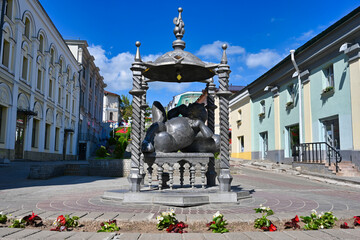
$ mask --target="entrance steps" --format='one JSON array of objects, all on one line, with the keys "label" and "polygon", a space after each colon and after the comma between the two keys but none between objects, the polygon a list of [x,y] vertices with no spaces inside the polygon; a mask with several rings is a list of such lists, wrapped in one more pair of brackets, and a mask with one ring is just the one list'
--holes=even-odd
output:
[{"label": "entrance steps", "polygon": [[343,161],[338,164],[339,170],[337,174],[336,172],[336,168],[335,164],[333,164],[330,166],[327,165],[329,170],[330,170],[338,176],[353,177],[360,177],[360,173],[359,168],[350,161]]}]

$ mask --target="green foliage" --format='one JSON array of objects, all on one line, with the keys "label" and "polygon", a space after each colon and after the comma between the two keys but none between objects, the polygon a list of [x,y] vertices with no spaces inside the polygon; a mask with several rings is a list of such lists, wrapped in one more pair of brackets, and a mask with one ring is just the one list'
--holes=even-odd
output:
[{"label": "green foliage", "polygon": [[175,225],[178,221],[175,216],[174,210],[173,209],[169,212],[162,212],[161,215],[157,216],[157,222],[158,220],[157,229],[160,230],[164,230],[162,229],[167,228],[171,225]]},{"label": "green foliage", "polygon": [[4,214],[0,213],[0,223],[4,224],[5,223],[7,222],[7,216]]},{"label": "green foliage", "polygon": [[333,212],[329,212],[318,214],[314,209],[310,215],[311,216],[300,216],[300,217],[305,224],[304,228],[305,230],[309,230],[328,229],[333,227],[337,218],[331,213]]},{"label": "green foliage", "polygon": [[111,154],[108,154],[105,146],[102,146],[96,150],[96,156],[101,157],[106,157],[110,155]]},{"label": "green foliage", "polygon": [[229,232],[229,231],[226,227],[226,226],[228,223],[223,218],[224,216],[218,212],[213,216],[213,221],[207,224],[207,225],[209,228],[210,231],[211,229],[213,233],[222,233]]},{"label": "green foliage", "polygon": [[256,228],[263,229],[265,228],[263,227],[268,228],[270,227],[272,223],[271,222],[267,217],[272,215],[274,214],[273,209],[272,211],[269,207],[265,207],[261,205],[259,206],[261,207],[254,209],[256,213],[262,213],[262,217],[260,218],[255,219],[254,226]]},{"label": "green foliage", "polygon": [[[116,137],[123,137],[127,139],[131,138],[130,137],[131,131],[131,127],[122,127],[118,128],[115,130],[116,133],[115,134]],[[117,132],[116,131],[118,131],[121,130],[121,132]]]},{"label": "green foliage", "polygon": [[12,220],[12,225],[9,226],[9,228],[25,228],[25,222],[26,224],[25,220],[21,219],[16,219]]},{"label": "green foliage", "polygon": [[116,145],[116,139],[112,137],[111,136],[108,140],[108,142],[109,146],[114,145]]},{"label": "green foliage", "polygon": [[220,152],[216,152],[215,154],[214,152],[214,158],[216,159],[220,159],[219,155],[220,157]]},{"label": "green foliage", "polygon": [[131,103],[128,96],[124,95],[121,95],[120,98],[120,109],[123,119],[127,121],[130,119],[128,118],[132,116],[132,108]]},{"label": "green foliage", "polygon": [[109,221],[101,223],[101,229],[96,232],[110,232],[119,231],[120,228],[117,225],[116,220],[109,220]]},{"label": "green foliage", "polygon": [[122,137],[120,137],[117,142],[116,145],[114,152],[116,158],[123,158],[126,148],[128,144],[128,142],[126,138]]},{"label": "green foliage", "polygon": [[77,227],[79,224],[78,219],[79,221],[79,217],[75,216],[71,217],[68,216],[70,215],[65,215],[66,222],[65,226],[68,228],[70,228]]}]

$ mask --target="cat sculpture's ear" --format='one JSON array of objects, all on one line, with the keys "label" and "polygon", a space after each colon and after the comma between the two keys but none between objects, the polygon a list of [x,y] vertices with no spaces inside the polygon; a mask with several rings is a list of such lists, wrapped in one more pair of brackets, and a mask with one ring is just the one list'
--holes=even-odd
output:
[{"label": "cat sculpture's ear", "polygon": [[166,122],[167,118],[166,117],[166,112],[164,108],[160,102],[156,101],[155,100],[152,106],[152,118],[153,123],[158,122]]}]

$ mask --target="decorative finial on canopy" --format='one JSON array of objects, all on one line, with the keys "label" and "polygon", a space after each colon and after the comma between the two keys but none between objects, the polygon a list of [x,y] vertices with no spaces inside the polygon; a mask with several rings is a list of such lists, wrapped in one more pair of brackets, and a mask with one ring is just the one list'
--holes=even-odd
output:
[{"label": "decorative finial on canopy", "polygon": [[137,48],[136,55],[135,54],[135,59],[133,59],[137,62],[141,62],[142,61],[141,58],[140,53],[140,49],[139,48],[141,44],[140,41],[137,41],[135,44]]},{"label": "decorative finial on canopy", "polygon": [[222,45],[223,53],[221,61],[221,64],[227,64],[228,61],[227,60],[226,50],[228,46],[226,45],[228,44],[224,44]]},{"label": "decorative finial on canopy", "polygon": [[181,14],[183,10],[181,7],[178,8],[179,16],[174,18],[173,22],[175,25],[174,31],[173,31],[177,39],[173,43],[173,47],[174,49],[178,48],[183,49],[185,48],[185,43],[182,39],[184,35],[185,31],[184,27],[185,25],[182,19],[182,15]]}]

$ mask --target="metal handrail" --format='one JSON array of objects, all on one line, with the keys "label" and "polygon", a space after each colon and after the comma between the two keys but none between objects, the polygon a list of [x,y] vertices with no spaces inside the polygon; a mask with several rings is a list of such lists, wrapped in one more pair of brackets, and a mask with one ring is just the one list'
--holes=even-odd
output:
[{"label": "metal handrail", "polygon": [[[324,159],[322,158],[326,156],[328,160],[329,166],[331,166],[331,159],[335,157],[335,161],[336,173],[337,173],[339,169],[338,164],[342,161],[342,157],[339,151],[329,144],[330,143],[324,142],[314,142],[310,143],[303,143],[299,145],[294,145],[293,148],[293,158],[294,162],[298,162],[299,160],[298,155],[301,146],[302,154],[302,162],[320,163],[324,160],[326,160],[326,158]],[[323,153],[325,150],[325,154]]]}]

